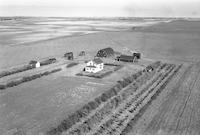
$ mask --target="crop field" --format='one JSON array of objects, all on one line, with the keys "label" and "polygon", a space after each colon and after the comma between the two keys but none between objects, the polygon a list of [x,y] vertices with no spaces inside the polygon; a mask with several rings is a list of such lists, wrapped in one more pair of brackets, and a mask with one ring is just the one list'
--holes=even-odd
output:
[{"label": "crop field", "polygon": [[128,135],[135,134],[160,134],[160,135],[164,134],[180,135],[184,134],[193,135],[197,135],[200,133],[199,126],[200,125],[199,120],[200,116],[199,105],[200,101],[199,99],[200,93],[199,88],[200,80],[200,74],[199,62],[191,65],[187,66],[181,69],[180,73],[178,73],[177,77],[173,79],[173,81],[163,90],[166,92],[161,93],[157,100],[154,102],[152,102],[152,106],[148,109],[144,113],[139,120],[132,125],[132,132]]},{"label": "crop field", "polygon": [[62,121],[60,125],[56,128],[54,128],[46,134],[52,135],[56,134],[69,135],[85,134],[90,135],[104,135],[111,134],[118,135],[127,133],[129,130],[132,122],[137,116],[143,108],[149,105],[149,102],[154,99],[153,97],[163,90],[163,89],[174,75],[176,74],[181,67],[181,65],[168,64],[159,62],[155,62],[144,69],[123,80],[118,82],[119,85],[118,88],[114,87],[108,91],[104,93],[99,97],[98,96],[95,100],[90,102],[80,110],[69,116],[66,120]]},{"label": "crop field", "polygon": [[[49,70],[56,68],[62,68],[62,70],[58,72],[30,81],[26,82],[14,87],[10,87],[5,90],[0,91],[0,132],[4,135],[21,134],[25,133],[29,135],[36,135],[44,133],[49,130],[50,127],[55,126],[63,119],[68,115],[80,108],[85,104],[94,98],[114,85],[117,81],[117,80],[123,76],[127,76],[127,71],[133,73],[137,71],[139,67],[134,68],[134,65],[126,66],[106,78],[100,79],[88,78],[82,77],[78,77],[75,75],[83,69],[84,65],[81,63],[72,67],[68,68],[65,66],[69,64],[69,61],[63,61],[47,66],[23,72],[4,77],[10,79],[14,76],[14,79],[26,75],[36,74],[44,71],[48,69]],[[142,67],[139,68],[142,69]]]}]

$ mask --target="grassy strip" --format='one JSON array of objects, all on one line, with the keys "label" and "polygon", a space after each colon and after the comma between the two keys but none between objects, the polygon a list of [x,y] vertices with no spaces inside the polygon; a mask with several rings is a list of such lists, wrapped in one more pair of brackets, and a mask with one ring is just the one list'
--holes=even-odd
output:
[{"label": "grassy strip", "polygon": [[[110,89],[103,93],[99,96],[97,97],[92,101],[83,106],[83,107],[72,114],[70,115],[64,120],[56,127],[54,127],[47,132],[47,135],[62,135],[60,134],[64,131],[66,131],[69,129],[78,122],[82,119],[89,115],[91,112],[97,108],[103,103],[107,101],[118,94],[121,90],[140,77],[144,71],[140,71],[128,77],[118,81],[117,84]],[[151,70],[153,70],[158,67],[161,63],[159,62],[157,62],[150,65],[150,67],[154,69]],[[115,104],[117,104],[114,106],[118,106],[116,105],[119,104],[120,100],[120,97],[115,97],[112,102]],[[149,67],[149,66],[147,67],[148,69]]]},{"label": "grassy strip", "polygon": [[[33,69],[34,68],[36,68],[32,65],[25,65],[23,66],[18,68],[12,69],[9,71],[4,71],[1,73],[0,74],[0,78],[10,75],[15,74],[21,72],[22,72]],[[46,60],[45,60],[40,63],[40,66],[48,65],[56,62],[56,59],[54,58]]]},{"label": "grassy strip", "polygon": [[65,67],[68,68],[69,68],[79,64],[80,63],[73,62],[69,64]]},{"label": "grassy strip", "polygon": [[21,72],[29,70],[34,68],[34,67],[30,65],[26,65],[24,66],[19,68],[13,69],[9,71],[4,71],[1,73],[0,74],[0,78],[10,75]]},{"label": "grassy strip", "polygon": [[43,76],[45,76],[56,72],[61,71],[61,68],[57,68],[59,69],[53,69],[55,70],[48,71],[41,73],[30,76],[24,77],[18,80],[13,81],[9,82],[6,84],[1,84],[0,86],[0,90],[7,89],[5,88],[13,87],[26,82],[34,80]]}]

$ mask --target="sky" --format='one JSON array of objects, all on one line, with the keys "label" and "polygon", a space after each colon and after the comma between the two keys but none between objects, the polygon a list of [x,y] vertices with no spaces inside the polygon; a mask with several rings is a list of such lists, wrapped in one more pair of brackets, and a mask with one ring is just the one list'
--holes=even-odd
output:
[{"label": "sky", "polygon": [[200,0],[0,0],[0,16],[45,16],[49,17],[53,16],[68,17],[200,17]]}]

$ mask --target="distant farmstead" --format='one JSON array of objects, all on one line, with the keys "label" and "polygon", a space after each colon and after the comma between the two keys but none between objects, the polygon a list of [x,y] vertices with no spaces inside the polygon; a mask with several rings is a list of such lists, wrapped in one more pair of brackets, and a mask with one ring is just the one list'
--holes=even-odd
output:
[{"label": "distant farmstead", "polygon": [[114,55],[114,50],[112,48],[108,47],[109,48],[102,49],[97,52],[97,57],[109,57]]},{"label": "distant farmstead", "polygon": [[103,62],[100,58],[97,58],[88,62],[87,63],[85,69],[86,72],[95,73],[99,72],[99,71],[103,70],[104,63]]}]

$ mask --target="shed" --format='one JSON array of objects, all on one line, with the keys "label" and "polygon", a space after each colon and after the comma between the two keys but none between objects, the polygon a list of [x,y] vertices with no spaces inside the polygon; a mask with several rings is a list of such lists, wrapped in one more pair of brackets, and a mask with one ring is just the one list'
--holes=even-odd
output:
[{"label": "shed", "polygon": [[64,54],[64,58],[65,57],[69,60],[73,60],[74,59],[73,54],[73,52],[68,52]]},{"label": "shed", "polygon": [[85,51],[81,51],[79,54],[79,56],[85,56]]},{"label": "shed", "polygon": [[31,66],[36,68],[40,67],[40,62],[32,60],[29,62],[29,66],[30,64]]},{"label": "shed", "polygon": [[133,57],[136,57],[137,59],[141,59],[141,53],[133,53]]},{"label": "shed", "polygon": [[114,55],[114,50],[112,48],[108,47],[109,48],[105,48],[98,51],[96,56],[99,57],[109,57]]},{"label": "shed", "polygon": [[121,55],[117,57],[116,60],[119,61],[130,62],[134,62],[134,57],[133,56],[125,55]]}]

